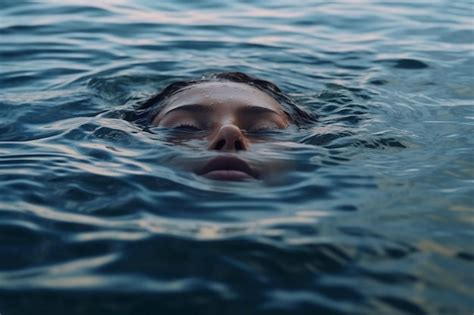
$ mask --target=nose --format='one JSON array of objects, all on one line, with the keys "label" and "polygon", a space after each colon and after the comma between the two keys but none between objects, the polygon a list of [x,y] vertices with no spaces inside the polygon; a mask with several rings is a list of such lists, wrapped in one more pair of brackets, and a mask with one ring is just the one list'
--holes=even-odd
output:
[{"label": "nose", "polygon": [[214,137],[210,142],[208,148],[211,150],[227,151],[231,151],[248,150],[248,145],[247,141],[242,133],[241,129],[234,125],[229,124],[222,126]]}]

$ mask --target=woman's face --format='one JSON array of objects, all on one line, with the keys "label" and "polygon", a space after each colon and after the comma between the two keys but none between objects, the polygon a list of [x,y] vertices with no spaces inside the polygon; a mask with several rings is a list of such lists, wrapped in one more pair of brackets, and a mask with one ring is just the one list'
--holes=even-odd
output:
[{"label": "woman's face", "polygon": [[194,172],[209,179],[239,181],[263,179],[266,167],[246,161],[239,156],[243,152],[252,150],[252,146],[259,141],[260,134],[286,128],[291,124],[279,103],[272,97],[260,90],[246,84],[233,82],[204,82],[189,86],[168,99],[165,107],[153,120],[153,125],[174,130],[182,136],[183,140],[201,138],[202,150],[209,150],[218,154],[213,158],[200,165],[196,165]]}]

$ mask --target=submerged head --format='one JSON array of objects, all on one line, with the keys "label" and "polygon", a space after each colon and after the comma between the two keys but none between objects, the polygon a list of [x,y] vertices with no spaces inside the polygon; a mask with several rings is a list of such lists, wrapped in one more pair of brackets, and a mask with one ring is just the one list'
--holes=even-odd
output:
[{"label": "submerged head", "polygon": [[241,158],[241,153],[252,150],[253,144],[260,142],[264,139],[263,135],[269,132],[285,130],[292,125],[298,126],[315,120],[315,117],[300,108],[274,84],[240,73],[220,73],[201,80],[183,81],[172,83],[161,92],[144,103],[140,109],[142,122],[174,131],[179,143],[192,139],[200,139],[202,144],[200,149],[215,152],[216,156],[206,163],[195,166],[194,172],[210,179],[219,180],[233,180],[237,181],[261,179],[265,176],[265,168],[248,162]]}]

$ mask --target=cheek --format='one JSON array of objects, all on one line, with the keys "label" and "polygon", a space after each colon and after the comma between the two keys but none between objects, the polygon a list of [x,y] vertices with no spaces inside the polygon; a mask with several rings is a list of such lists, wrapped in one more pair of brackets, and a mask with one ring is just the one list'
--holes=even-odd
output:
[{"label": "cheek", "polygon": [[271,143],[267,142],[268,143],[255,143],[252,147],[249,158],[258,166],[265,178],[266,177],[272,177],[281,175],[292,171],[296,166],[294,157],[286,147],[281,145],[282,142]]},{"label": "cheek", "polygon": [[172,141],[167,141],[168,145],[167,146],[168,152],[164,156],[166,157],[158,162],[162,165],[177,170],[193,172],[203,167],[209,158],[209,152],[207,149],[207,141],[194,139],[190,140],[176,139]]},{"label": "cheek", "polygon": [[209,141],[209,132],[199,132],[181,131],[179,132],[173,131],[166,133],[162,139],[166,142],[170,144],[177,145],[184,148],[188,148],[199,149],[201,150],[206,149]]},{"label": "cheek", "polygon": [[292,161],[279,159],[278,160],[274,159],[272,160],[268,160],[264,163],[262,165],[262,170],[264,173],[271,174],[281,173],[293,169],[294,164]]},{"label": "cheek", "polygon": [[208,144],[208,140],[206,136],[198,137],[180,137],[172,136],[166,139],[168,143],[179,146],[184,150],[189,150],[188,154],[192,154],[196,152],[196,150],[207,150]]}]

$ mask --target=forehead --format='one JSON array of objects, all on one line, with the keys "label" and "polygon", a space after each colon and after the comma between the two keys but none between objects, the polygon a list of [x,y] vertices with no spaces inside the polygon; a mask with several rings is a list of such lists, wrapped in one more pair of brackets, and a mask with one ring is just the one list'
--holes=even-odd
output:
[{"label": "forehead", "polygon": [[163,112],[165,112],[186,104],[200,104],[219,107],[224,106],[258,106],[263,107],[277,111],[282,113],[282,107],[275,99],[266,93],[258,89],[247,84],[234,82],[204,82],[191,85],[169,98]]}]

